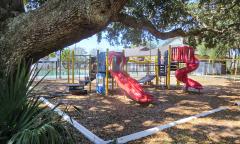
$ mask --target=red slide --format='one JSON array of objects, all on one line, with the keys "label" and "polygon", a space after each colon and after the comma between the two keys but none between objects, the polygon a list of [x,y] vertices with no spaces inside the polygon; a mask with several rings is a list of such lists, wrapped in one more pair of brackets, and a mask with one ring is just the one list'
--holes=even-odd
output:
[{"label": "red slide", "polygon": [[[144,90],[140,84],[134,79],[120,69],[121,70],[110,70],[110,73],[112,76],[116,81],[119,87],[124,90],[127,94],[128,97],[137,102],[141,104],[149,103],[153,101],[153,97],[151,95],[144,91]],[[115,52],[109,52],[109,63],[112,63],[113,60],[111,59],[114,57],[116,57],[117,61],[116,62],[117,65],[120,65],[121,62],[123,66],[124,64],[125,58],[122,54]]]},{"label": "red slide", "polygon": [[174,48],[172,54],[173,60],[178,61],[180,61],[186,63],[186,67],[176,70],[176,71],[175,75],[177,80],[182,82],[185,83],[186,87],[187,90],[189,87],[194,88],[199,90],[203,88],[201,84],[198,82],[189,78],[188,77],[188,73],[189,73],[197,69],[199,65],[199,61],[198,60],[194,55],[194,49],[192,47],[186,46],[182,46],[184,47],[180,47]]}]

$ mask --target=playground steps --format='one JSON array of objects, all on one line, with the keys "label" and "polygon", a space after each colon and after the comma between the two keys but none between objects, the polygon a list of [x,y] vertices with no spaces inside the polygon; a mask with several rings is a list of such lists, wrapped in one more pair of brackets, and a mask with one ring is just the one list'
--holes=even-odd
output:
[{"label": "playground steps", "polygon": [[[160,64],[159,67],[159,76],[166,76],[167,70],[167,66],[163,64]],[[178,68],[178,63],[174,62],[172,62],[171,65],[170,70],[172,71],[176,71]]]},{"label": "playground steps", "polygon": [[159,67],[159,76],[166,76],[166,65],[162,64],[160,64]]}]

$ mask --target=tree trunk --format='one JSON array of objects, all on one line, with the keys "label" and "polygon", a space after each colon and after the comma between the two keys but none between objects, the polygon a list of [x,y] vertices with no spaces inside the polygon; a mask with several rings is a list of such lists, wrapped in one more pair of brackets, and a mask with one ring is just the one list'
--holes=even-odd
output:
[{"label": "tree trunk", "polygon": [[0,23],[0,59],[1,63],[0,70],[1,71],[0,76],[7,72],[11,71],[21,59],[29,60],[32,59],[34,63],[41,58],[53,52],[91,36],[97,33],[105,28],[109,24],[111,15],[111,4],[109,0],[68,0],[64,1],[60,0],[51,0],[38,9],[27,13],[23,13],[16,17],[10,18]]}]

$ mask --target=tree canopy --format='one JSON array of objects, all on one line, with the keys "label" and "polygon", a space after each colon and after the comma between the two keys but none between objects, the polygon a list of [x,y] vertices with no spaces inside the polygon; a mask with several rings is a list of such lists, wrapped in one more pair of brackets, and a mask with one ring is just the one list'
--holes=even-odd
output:
[{"label": "tree canopy", "polygon": [[200,26],[207,30],[206,31],[196,36],[198,37],[192,38],[190,39],[192,40],[196,40],[198,44],[199,43],[203,42],[207,47],[216,47],[223,46],[221,47],[227,46],[233,48],[239,48],[240,46],[240,1],[238,0],[221,1],[219,0],[212,1],[208,1],[206,2],[202,0],[197,4],[193,4],[189,5],[189,9],[191,10],[191,14],[195,20],[196,19],[199,22]]},{"label": "tree canopy", "polygon": [[[14,0],[16,1],[0,0],[0,55],[5,54],[6,58],[0,57],[1,61],[9,65],[17,62],[19,58],[33,59],[35,62],[40,58],[58,50],[96,34],[97,34],[99,42],[104,37],[112,44],[121,44],[128,46],[147,42],[153,39],[166,39],[178,36],[187,37],[191,46],[203,42],[209,47],[213,47],[220,42],[224,45],[228,45],[231,47],[239,47],[240,17],[240,0],[230,0],[226,1],[220,0],[132,0],[68,0],[64,1],[60,0]],[[32,11],[23,12],[26,5]]]},{"label": "tree canopy", "polygon": [[[111,44],[122,44],[126,45],[135,44],[139,44],[154,39],[165,39],[176,36],[197,36],[197,42],[201,43],[203,40],[209,47],[215,46],[220,40],[224,43],[232,43],[233,46],[239,46],[240,16],[240,0],[230,0],[226,1],[218,0],[197,0],[195,1],[189,0],[130,0],[125,2],[124,6],[119,13],[112,18],[113,23],[109,24],[104,31],[99,32],[97,35],[99,42],[102,38],[102,33],[105,32],[107,38]],[[25,5],[27,5],[28,9],[36,9],[48,0],[24,0]],[[22,0],[18,0],[15,2],[11,2],[9,8],[15,11],[22,12],[23,4]],[[190,40],[196,40],[194,37]],[[4,5],[4,0],[3,1],[3,7]]]}]

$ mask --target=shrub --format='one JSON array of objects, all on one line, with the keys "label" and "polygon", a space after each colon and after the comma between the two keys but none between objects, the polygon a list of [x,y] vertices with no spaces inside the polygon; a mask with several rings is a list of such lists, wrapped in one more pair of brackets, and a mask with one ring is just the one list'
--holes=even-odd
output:
[{"label": "shrub", "polygon": [[0,83],[1,88],[0,89],[0,143],[17,144],[40,144],[44,143],[49,144],[73,143],[73,140],[68,132],[61,122],[59,117],[54,114],[53,110],[51,110],[46,107],[42,106],[38,98],[32,96],[31,92],[38,83],[33,86],[34,80],[39,72],[28,72],[26,66],[21,65],[21,68],[19,65],[15,73],[11,73],[4,78]]}]

